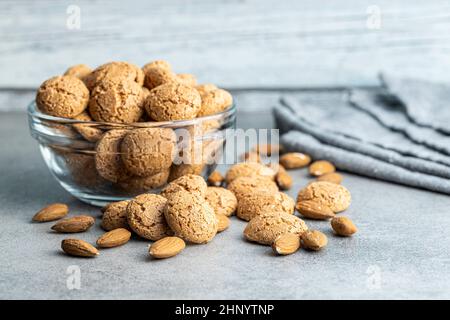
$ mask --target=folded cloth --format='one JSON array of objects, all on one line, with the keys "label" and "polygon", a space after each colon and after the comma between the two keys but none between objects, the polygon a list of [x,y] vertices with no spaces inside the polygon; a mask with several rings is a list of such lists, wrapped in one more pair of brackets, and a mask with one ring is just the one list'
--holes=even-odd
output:
[{"label": "folded cloth", "polygon": [[[291,95],[284,96],[277,107],[273,110],[276,122],[282,134],[281,141],[288,150],[297,150],[309,153],[315,158],[330,159],[340,169],[389,181],[446,193],[450,193],[449,185],[450,171],[450,137],[444,134],[442,128],[436,129],[431,126],[424,127],[411,120],[399,98],[388,94],[384,89],[367,91],[357,90],[351,93],[337,96],[332,101],[324,99],[307,100]],[[429,119],[429,123],[437,124]],[[412,108],[409,113],[414,113]]]}]

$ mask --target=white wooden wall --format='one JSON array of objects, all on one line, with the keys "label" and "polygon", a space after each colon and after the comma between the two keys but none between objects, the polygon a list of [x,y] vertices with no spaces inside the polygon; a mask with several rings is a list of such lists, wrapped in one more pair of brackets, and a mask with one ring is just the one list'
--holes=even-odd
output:
[{"label": "white wooden wall", "polygon": [[[421,0],[280,0],[182,1],[145,0],[107,1],[55,1],[2,0],[0,4],[0,90],[4,95],[11,89],[33,89],[50,76],[61,73],[71,64],[84,63],[94,66],[112,60],[126,60],[141,65],[153,59],[168,59],[178,72],[195,73],[201,81],[210,81],[229,88],[273,88],[320,87],[376,84],[378,71],[387,70],[406,76],[416,76],[434,80],[450,82],[450,0],[425,1]],[[80,7],[80,29],[68,29],[67,24],[69,4]],[[381,10],[381,29],[367,28],[367,22],[372,16],[368,11],[374,5]]]}]

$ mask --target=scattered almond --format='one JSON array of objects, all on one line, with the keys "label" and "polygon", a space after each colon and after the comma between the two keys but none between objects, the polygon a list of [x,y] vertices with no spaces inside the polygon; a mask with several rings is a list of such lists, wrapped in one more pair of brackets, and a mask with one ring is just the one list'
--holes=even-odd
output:
[{"label": "scattered almond", "polygon": [[342,175],[339,175],[341,174],[335,172],[331,172],[331,173],[324,174],[318,177],[317,180],[320,181],[325,181],[337,184],[341,184],[341,183],[343,179]]},{"label": "scattered almond", "polygon": [[253,149],[258,153],[264,155],[270,156],[273,154],[278,154],[282,152],[283,150],[283,146],[278,144],[259,144]]},{"label": "scattered almond", "polygon": [[298,234],[289,233],[285,233],[276,238],[276,239],[272,245],[272,248],[275,253],[279,255],[288,255],[293,253],[297,251],[300,247],[300,238]]},{"label": "scattered almond", "polygon": [[311,161],[311,157],[308,155],[301,153],[294,152],[292,153],[287,153],[282,156],[281,156],[279,161],[282,166],[287,169],[295,169],[304,167],[308,165]]},{"label": "scattered almond", "polygon": [[331,225],[336,234],[342,236],[350,236],[355,233],[357,232],[357,228],[351,220],[347,217],[336,217],[331,220]]},{"label": "scattered almond", "polygon": [[85,215],[79,215],[81,216],[76,216],[58,221],[56,224],[52,226],[52,230],[62,233],[74,233],[83,232],[89,229],[95,222],[93,217]]},{"label": "scattered almond", "polygon": [[296,206],[296,208],[300,214],[310,219],[323,220],[329,219],[335,217],[334,212],[326,205],[317,201],[309,200],[304,201],[299,201]]},{"label": "scattered almond", "polygon": [[309,173],[313,176],[321,176],[325,174],[335,172],[335,170],[336,170],[334,165],[328,161],[324,160],[320,160],[312,163],[309,168]]},{"label": "scattered almond", "polygon": [[69,210],[68,206],[66,204],[58,203],[53,203],[43,208],[38,212],[35,214],[32,220],[38,222],[45,222],[57,220],[62,218],[68,214]]},{"label": "scattered almond", "polygon": [[185,247],[185,242],[181,238],[175,237],[166,237],[159,240],[152,244],[149,248],[149,254],[153,257],[159,259],[168,258],[176,255],[182,251]]},{"label": "scattered almond", "polygon": [[229,227],[230,221],[228,217],[223,214],[216,214],[216,216],[218,220],[218,232],[221,232],[225,230]]},{"label": "scattered almond", "polygon": [[61,244],[61,246],[62,250],[68,254],[73,256],[88,257],[93,257],[99,254],[98,250],[95,247],[88,243],[82,240],[76,239],[64,239]]},{"label": "scattered almond", "polygon": [[254,151],[249,151],[251,152],[247,152],[242,155],[242,161],[247,162],[261,162],[261,158],[259,154],[260,153],[258,153]]},{"label": "scattered almond", "polygon": [[217,186],[217,187],[221,185],[224,179],[224,178],[221,173],[217,171],[213,171],[210,175],[207,180],[208,184],[213,186]]},{"label": "scattered almond", "polygon": [[131,236],[131,232],[126,229],[122,228],[118,228],[105,233],[100,237],[98,238],[97,242],[96,242],[99,247],[104,248],[110,248],[119,246],[124,244],[128,242]]},{"label": "scattered almond", "polygon": [[315,230],[306,230],[301,236],[302,244],[304,248],[312,250],[317,251],[321,249],[327,245],[328,241],[326,235],[319,231]]},{"label": "scattered almond", "polygon": [[279,170],[275,178],[276,182],[278,186],[281,190],[288,190],[292,187],[293,183],[293,180],[291,176],[284,170]]}]

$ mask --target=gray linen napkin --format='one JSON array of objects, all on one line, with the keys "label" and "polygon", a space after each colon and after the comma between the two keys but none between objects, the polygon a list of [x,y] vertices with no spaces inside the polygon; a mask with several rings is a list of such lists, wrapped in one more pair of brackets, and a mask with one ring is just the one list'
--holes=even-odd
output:
[{"label": "gray linen napkin", "polygon": [[449,137],[430,127],[422,127],[411,121],[406,114],[406,108],[399,103],[398,98],[387,95],[385,91],[359,91],[352,92],[350,102],[347,95],[337,96],[334,102],[305,100],[291,95],[284,96],[273,112],[278,126],[282,133],[290,132],[282,136],[281,141],[290,150],[300,150],[310,153],[313,157],[330,159],[341,169],[381,179],[440,192],[449,193],[450,175]]}]

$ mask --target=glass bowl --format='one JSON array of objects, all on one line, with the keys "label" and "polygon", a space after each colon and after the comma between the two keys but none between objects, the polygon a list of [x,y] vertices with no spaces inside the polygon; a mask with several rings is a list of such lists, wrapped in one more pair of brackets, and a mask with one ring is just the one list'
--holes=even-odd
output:
[{"label": "glass bowl", "polygon": [[[225,145],[227,129],[234,129],[236,121],[236,108],[234,104],[224,111],[213,115],[187,120],[160,122],[141,122],[130,124],[123,124],[76,120],[50,116],[42,113],[37,108],[33,101],[28,108],[28,118],[31,135],[38,141],[41,153],[50,171],[63,188],[81,201],[98,206],[103,206],[108,203],[128,199],[143,193],[157,193],[169,182],[182,175],[191,173],[201,175],[206,179],[215,168],[221,156]],[[153,172],[149,176],[129,172],[123,162],[124,158],[130,160],[130,155],[121,146],[118,140],[110,148],[98,147],[103,136],[113,130],[126,130],[126,134],[134,130],[155,132],[155,129],[170,128],[163,131],[171,133],[170,146],[175,145],[167,152],[167,142],[165,149],[158,150],[160,144],[149,139],[141,141],[139,147],[134,149],[131,160],[139,160],[141,165],[157,162],[162,158],[171,160],[164,162],[164,169],[158,172]],[[111,176],[111,171],[120,174]]]}]

